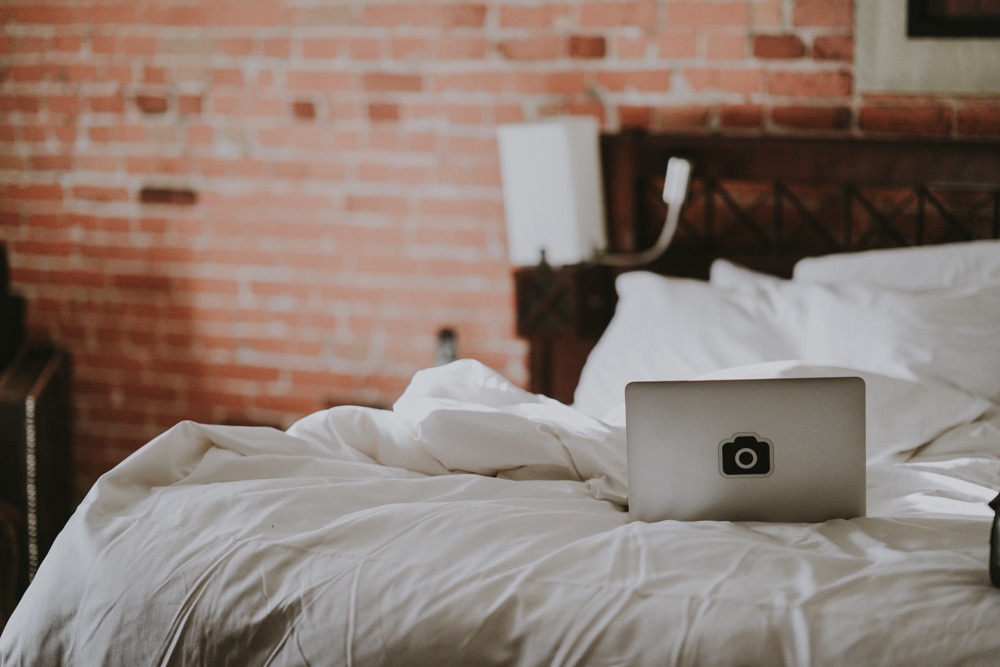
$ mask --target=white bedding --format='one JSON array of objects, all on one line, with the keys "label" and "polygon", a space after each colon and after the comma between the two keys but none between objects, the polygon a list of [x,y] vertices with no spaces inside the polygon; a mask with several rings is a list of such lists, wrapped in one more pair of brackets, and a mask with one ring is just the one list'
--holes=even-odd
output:
[{"label": "white bedding", "polygon": [[100,479],[58,539],[0,639],[0,665],[289,665],[458,664],[725,665],[996,664],[1000,651],[1000,591],[989,586],[987,559],[992,499],[1000,479],[1000,409],[949,429],[904,463],[871,463],[868,472],[868,518],[814,525],[698,522],[628,523],[623,430],[521,390],[475,362],[465,361],[419,373],[392,412],[344,406],[307,417],[285,433],[269,429],[179,424]]}]

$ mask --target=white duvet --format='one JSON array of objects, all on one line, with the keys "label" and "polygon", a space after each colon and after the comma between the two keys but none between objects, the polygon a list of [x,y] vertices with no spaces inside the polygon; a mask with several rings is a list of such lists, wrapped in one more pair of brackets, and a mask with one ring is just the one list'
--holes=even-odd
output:
[{"label": "white duvet", "polygon": [[345,406],[309,416],[284,433],[270,429],[179,424],[99,480],[58,539],[0,638],[0,665],[429,665],[452,664],[725,665],[996,664],[1000,658],[1000,590],[990,587],[987,564],[991,501],[1000,481],[1000,410],[951,428],[904,463],[871,463],[867,518],[814,525],[700,522],[628,523],[623,429],[519,389],[472,361],[419,373],[392,412]]}]

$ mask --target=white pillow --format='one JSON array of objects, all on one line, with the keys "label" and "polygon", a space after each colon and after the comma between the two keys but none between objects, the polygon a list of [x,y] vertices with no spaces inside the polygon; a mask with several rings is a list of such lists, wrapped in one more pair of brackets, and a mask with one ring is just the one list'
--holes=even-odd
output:
[{"label": "white pillow", "polygon": [[980,240],[976,241],[838,254],[801,259],[794,267],[793,277],[795,281],[829,284],[853,283],[892,289],[917,290],[943,289],[986,284],[1000,285],[1000,240]]},{"label": "white pillow", "polygon": [[833,366],[811,365],[798,361],[778,361],[726,369],[701,376],[699,380],[726,379],[828,377],[857,376],[865,380],[866,389],[867,457],[869,462],[899,459],[902,455],[927,443],[953,427],[970,422],[984,413],[992,404],[988,401],[934,382],[916,382],[892,378],[880,374]]},{"label": "white pillow", "polygon": [[797,324],[802,328],[788,335],[800,337],[801,359],[814,363],[851,367],[899,378],[943,382],[974,395],[1000,402],[1000,346],[997,342],[997,333],[1000,329],[1000,284],[925,292],[902,292],[856,285],[833,286],[783,280],[757,273],[719,259],[712,266],[710,282],[717,287],[746,291],[749,298],[760,299],[762,290],[772,302],[782,322]]},{"label": "white pillow", "polygon": [[574,407],[589,415],[600,418],[610,409],[623,402],[625,384],[635,380],[690,379],[706,372],[738,365],[799,357],[799,350],[793,336],[801,327],[801,323],[781,322],[764,291],[720,290],[703,281],[665,277],[645,272],[630,272],[619,276],[616,283],[619,299],[612,321],[586,361],[574,398]]}]

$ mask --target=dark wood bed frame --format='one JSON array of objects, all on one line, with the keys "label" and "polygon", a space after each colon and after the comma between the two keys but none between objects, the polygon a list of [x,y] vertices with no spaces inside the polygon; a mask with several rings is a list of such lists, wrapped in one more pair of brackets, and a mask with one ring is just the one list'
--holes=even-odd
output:
[{"label": "dark wood bed frame", "polygon": [[[859,139],[739,138],[655,135],[631,131],[601,137],[609,248],[616,252],[632,252],[651,246],[661,230],[666,210],[661,198],[666,164],[671,156],[686,157],[693,165],[691,184],[674,239],[660,260],[641,268],[669,275],[706,278],[712,261],[721,256],[755,269],[789,277],[796,260],[809,256],[1000,237],[1000,142],[902,141]],[[540,266],[515,271],[519,334],[529,340],[530,390],[570,403],[585,360],[610,318],[615,305],[614,278],[620,270],[589,264],[555,268]]]}]

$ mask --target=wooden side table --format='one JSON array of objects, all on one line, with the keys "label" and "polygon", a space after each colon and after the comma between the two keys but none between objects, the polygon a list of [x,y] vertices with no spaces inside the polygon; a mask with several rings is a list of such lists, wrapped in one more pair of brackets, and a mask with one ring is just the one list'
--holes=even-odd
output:
[{"label": "wooden side table", "polygon": [[530,342],[529,358],[530,390],[570,404],[584,361],[613,314],[616,299],[612,270],[608,267],[586,264],[557,267],[542,264],[518,269],[514,274],[517,309],[517,334]]}]

